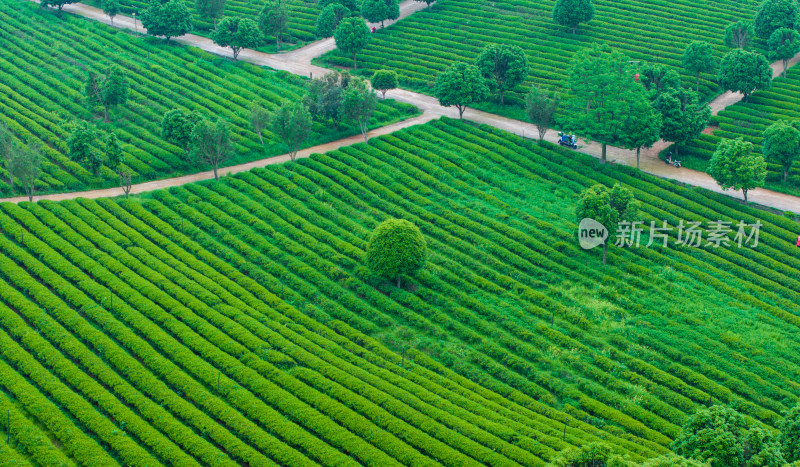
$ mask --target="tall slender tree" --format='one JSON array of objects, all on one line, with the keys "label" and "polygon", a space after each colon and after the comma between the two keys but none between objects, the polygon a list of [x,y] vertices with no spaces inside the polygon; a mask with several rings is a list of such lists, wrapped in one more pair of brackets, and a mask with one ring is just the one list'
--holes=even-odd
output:
[{"label": "tall slender tree", "polygon": [[557,24],[571,28],[573,34],[576,33],[579,24],[591,21],[594,17],[595,9],[592,0],[556,0],[553,11],[553,19]]},{"label": "tall slender tree", "polygon": [[699,92],[700,73],[711,73],[716,69],[717,63],[710,44],[704,41],[696,41],[689,44],[685,50],[682,59],[683,68],[689,73],[695,76],[696,80],[696,92]]},{"label": "tall slender tree", "polygon": [[192,151],[191,156],[194,161],[211,165],[213,170],[215,180],[218,180],[218,167],[234,154],[231,133],[231,125],[226,121],[221,119],[216,122],[205,120],[198,122],[193,129],[191,139]]},{"label": "tall slender tree", "polygon": [[352,56],[353,60],[353,68],[357,71],[357,53],[365,47],[369,43],[370,37],[370,32],[362,18],[344,18],[337,27],[334,36],[336,46],[343,52]]},{"label": "tall slender tree", "polygon": [[87,103],[91,106],[98,105],[102,105],[104,112],[104,122],[108,122],[110,109],[119,105],[123,105],[127,102],[129,91],[127,80],[121,68],[117,65],[113,65],[106,70],[105,76],[98,76],[92,72],[88,74],[85,87],[85,94],[87,99]]}]

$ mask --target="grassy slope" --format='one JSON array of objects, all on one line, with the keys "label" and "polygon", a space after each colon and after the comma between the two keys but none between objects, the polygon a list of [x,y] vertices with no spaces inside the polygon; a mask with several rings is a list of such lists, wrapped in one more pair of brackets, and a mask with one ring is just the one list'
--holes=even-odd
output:
[{"label": "grassy slope", "polygon": [[[165,111],[178,107],[197,111],[209,118],[225,118],[233,124],[237,139],[235,156],[227,161],[228,166],[286,152],[286,148],[268,131],[264,136],[266,144],[263,148],[248,121],[248,110],[254,102],[261,102],[273,110],[286,100],[297,100],[302,96],[307,80],[285,73],[217,57],[196,49],[163,42],[157,39],[138,38],[92,21],[68,15],[59,18],[55,13],[39,10],[35,5],[23,0],[0,3],[0,88],[2,119],[22,140],[37,140],[46,144],[48,160],[40,191],[69,191],[117,184],[117,176],[105,167],[99,179],[67,158],[66,140],[70,134],[66,124],[74,119],[93,119],[101,129],[118,132],[129,165],[137,176],[135,182],[208,169],[205,167],[191,167],[181,160],[182,150],[164,140],[160,133],[160,122]],[[101,71],[112,63],[124,68],[131,87],[129,103],[111,111],[111,124],[102,124],[101,108],[92,113],[85,108],[83,92],[87,69]],[[419,113],[410,105],[381,101],[372,124],[377,127]],[[358,133],[357,127],[343,126],[337,131],[316,123],[308,146]],[[0,193],[9,194],[7,174],[0,168]]]},{"label": "grassy slope", "polygon": [[[433,5],[429,11],[422,11],[375,35],[369,46],[359,54],[359,71],[368,74],[380,68],[395,69],[400,75],[402,86],[430,94],[437,74],[456,61],[474,62],[483,47],[491,43],[516,44],[524,49],[532,68],[525,84],[508,96],[510,102],[520,104],[529,85],[536,84],[558,89],[574,54],[591,43],[607,43],[621,50],[634,60],[651,61],[668,65],[681,72],[681,56],[687,44],[696,40],[710,41],[720,57],[724,52],[723,31],[727,23],[752,16],[758,1],[690,1],[666,2],[647,0],[595,0],[596,14],[592,21],[579,27],[575,35],[552,22],[553,0],[515,0],[491,2],[475,0],[443,0]],[[351,66],[351,59],[335,51],[324,56],[322,61],[329,64]],[[719,91],[710,75],[701,78],[701,93],[707,97]],[[492,102],[483,106],[489,110],[514,116],[520,113],[513,107],[502,108]],[[694,78],[685,76],[685,84],[694,84]]]},{"label": "grassy slope", "polygon": [[[544,148],[497,130],[444,119],[309,159],[127,200],[84,200],[0,206],[0,399],[40,437],[51,436],[74,461],[93,454],[124,463],[214,462],[355,464],[387,465],[433,460],[448,465],[540,465],[565,447],[603,439],[637,460],[664,452],[688,414],[711,401],[729,403],[770,428],[800,396],[798,267],[793,240],[798,225],[781,217],[744,207],[722,196],[691,190],[624,168],[599,167],[593,159],[550,146]],[[575,242],[574,206],[577,192],[594,182],[629,185],[642,203],[642,219],[763,221],[759,248],[681,249],[610,249],[609,266],[601,267],[598,251],[583,252]],[[430,251],[428,267],[399,288],[371,276],[360,263],[369,233],[381,220],[391,217],[411,219],[425,232]],[[49,442],[39,455],[60,455]]]},{"label": "grassy slope", "polygon": [[[764,129],[778,120],[800,120],[800,110],[795,103],[800,97],[800,68],[789,68],[786,78],[780,77],[775,79],[769,89],[755,92],[748,102],[740,102],[722,111],[713,121],[717,126],[709,136],[705,134],[682,149],[686,156],[686,165],[704,171],[717,145],[722,138],[742,138],[753,143],[757,151],[761,150]],[[800,196],[800,170],[796,167],[790,170],[788,183],[784,185],[782,167],[778,164],[769,164],[768,171],[767,188]]]}]

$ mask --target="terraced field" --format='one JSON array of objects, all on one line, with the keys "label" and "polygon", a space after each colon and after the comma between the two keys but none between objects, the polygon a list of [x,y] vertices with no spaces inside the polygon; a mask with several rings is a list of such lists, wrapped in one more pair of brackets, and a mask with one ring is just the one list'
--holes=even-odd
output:
[{"label": "terraced field", "polygon": [[[445,119],[309,159],[150,194],[147,198],[0,204],[0,415],[0,456],[47,465],[62,463],[222,465],[541,465],[566,447],[603,439],[638,460],[664,453],[689,413],[711,402],[728,403],[769,427],[800,397],[799,281],[793,243],[795,222],[742,206],[728,198],[685,188],[623,168],[600,167],[593,159],[549,146],[545,148],[500,131]],[[575,193],[595,183],[628,185],[642,203],[642,219],[763,221],[758,248],[610,249],[610,264],[604,268],[596,251],[582,251],[575,240]],[[431,252],[426,270],[404,280],[402,289],[370,276],[361,263],[368,235],[380,221],[392,217],[413,220],[424,232]]]},{"label": "terraced field", "polygon": [[[689,157],[688,161],[693,168],[704,169],[722,138],[735,138],[742,137],[756,146],[756,150],[760,151],[763,141],[763,132],[769,126],[779,120],[800,120],[800,107],[796,104],[800,98],[800,69],[793,67],[788,70],[786,78],[776,78],[769,89],[755,92],[748,102],[740,102],[721,111],[718,116],[713,117],[711,124],[718,127],[713,129],[710,134],[704,134],[688,144],[684,151]],[[796,164],[790,172],[788,185],[782,186],[783,174],[780,164],[768,163],[768,187],[800,195],[800,169]]]},{"label": "terraced field", "polygon": [[[505,0],[489,2],[478,0],[443,0],[433,5],[429,11],[421,11],[393,26],[376,34],[367,48],[358,55],[359,70],[366,74],[381,68],[390,68],[398,71],[402,86],[430,94],[438,73],[457,61],[473,62],[484,46],[493,43],[515,44],[525,49],[530,65],[530,76],[511,101],[519,103],[531,83],[558,89],[574,54],[591,43],[607,43],[627,54],[631,59],[655,62],[671,66],[681,71],[681,57],[687,44],[695,40],[704,40],[713,44],[720,57],[726,52],[723,40],[725,26],[732,21],[752,18],[758,1],[752,0],[742,1],[732,0],[710,1],[595,0],[595,19],[579,27],[577,35],[552,22],[552,10],[556,0]],[[352,59],[334,50],[322,59],[329,64],[351,66]],[[702,76],[701,91],[706,96],[716,93],[718,88],[711,75]],[[687,76],[686,85],[695,81]]]},{"label": "terraced field", "polygon": [[[316,21],[320,10],[315,0],[284,0],[289,12],[289,36],[284,40],[312,41],[316,39],[315,33]],[[256,19],[266,0],[225,0],[224,16],[234,16],[234,15]],[[119,0],[122,13],[128,15],[135,12],[139,13],[148,6],[150,0]],[[188,6],[195,15],[194,24],[197,32],[205,32],[213,28],[212,23],[198,16],[194,0],[186,0]],[[101,8],[102,0],[88,0],[84,2]]]},{"label": "terraced field", "polygon": [[[171,44],[155,39],[142,39],[91,21],[68,15],[61,18],[24,0],[12,0],[0,4],[0,119],[23,141],[44,142],[48,161],[42,166],[45,174],[38,191],[67,191],[117,184],[117,176],[105,167],[98,178],[67,158],[68,122],[79,119],[94,120],[101,129],[115,131],[123,145],[127,164],[136,176],[134,182],[158,178],[174,174],[198,171],[206,167],[189,167],[181,158],[182,150],[163,139],[160,128],[163,113],[175,107],[226,119],[234,125],[236,156],[227,162],[233,164],[287,152],[272,134],[265,135],[266,146],[262,147],[248,120],[248,112],[253,102],[261,102],[272,110],[283,102],[299,99],[304,93],[307,80],[285,73],[223,59],[197,49]],[[124,68],[131,89],[129,103],[112,111],[110,124],[105,124],[88,110],[83,102],[87,70],[101,71],[112,63]],[[417,114],[412,105],[381,101],[371,126],[378,126]],[[308,145],[334,140],[360,131],[346,125],[335,130],[316,124]],[[0,168],[0,194],[9,194],[8,174]]]}]

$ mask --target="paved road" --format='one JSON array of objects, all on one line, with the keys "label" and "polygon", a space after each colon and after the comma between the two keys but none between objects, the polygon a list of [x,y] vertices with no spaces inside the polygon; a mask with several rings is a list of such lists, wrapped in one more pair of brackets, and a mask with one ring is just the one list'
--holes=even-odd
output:
[{"label": "paved road", "polygon": [[[311,64],[312,59],[335,48],[333,39],[324,39],[312,43],[302,48],[279,54],[269,54],[247,49],[240,53],[239,60],[305,76],[320,76],[331,71]],[[669,144],[662,141],[640,154],[640,169],[651,174],[719,192],[723,192],[708,174],[684,168],[678,169],[667,165],[658,158],[658,153]],[[398,89],[387,92],[387,97],[415,105],[424,112],[421,116],[370,132],[374,136],[385,134],[410,126],[419,124],[444,116],[458,118],[456,109],[440,107],[436,98],[409,90]],[[465,112],[464,117],[475,122],[486,124],[514,133],[531,137],[537,134],[535,125],[470,108]],[[749,201],[782,210],[800,211],[800,198],[764,189],[756,189],[749,192]],[[184,184],[213,177],[213,173],[209,171],[134,185],[131,193],[137,193]],[[206,37],[188,34],[172,40],[224,56],[232,56],[230,49],[219,47]],[[96,197],[115,196],[121,194],[120,188],[37,196],[36,199],[60,200],[81,197]],[[64,11],[111,24],[110,20],[100,9],[81,3],[65,5]],[[221,169],[220,174],[239,172],[288,160],[288,154]],[[619,148],[607,147],[607,159],[611,162],[636,166],[635,152]],[[358,142],[361,137],[355,136],[300,151],[300,157],[331,150]],[[709,103],[714,114],[742,99],[742,94],[726,92]],[[142,23],[130,17],[116,16],[113,26],[143,33]],[[406,0],[400,4],[402,19],[425,7],[424,3],[411,0]],[[601,145],[583,141],[579,151],[600,158]],[[782,73],[782,62],[772,64],[775,77]],[[551,130],[545,139],[555,143],[558,135]],[[725,191],[729,195],[742,199],[741,192]],[[1,200],[17,202],[28,198],[18,197]],[[795,65],[800,59],[799,53],[790,63]]]}]

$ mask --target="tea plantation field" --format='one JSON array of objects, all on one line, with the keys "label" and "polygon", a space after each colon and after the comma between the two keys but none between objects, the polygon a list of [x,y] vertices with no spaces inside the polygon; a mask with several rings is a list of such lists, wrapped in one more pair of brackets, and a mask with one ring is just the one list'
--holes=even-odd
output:
[{"label": "tea plantation field", "polygon": [[[367,48],[358,55],[359,69],[368,74],[377,69],[388,68],[398,71],[403,86],[426,93],[432,92],[436,75],[456,61],[473,62],[487,44],[515,44],[525,50],[531,67],[528,79],[511,100],[519,102],[531,83],[558,89],[570,66],[573,55],[591,43],[606,43],[623,52],[633,60],[649,61],[669,65],[681,72],[681,57],[687,44],[696,40],[709,41],[721,57],[726,51],[723,40],[725,25],[740,19],[751,19],[759,2],[752,0],[700,0],[657,1],[645,0],[594,0],[596,13],[593,21],[581,25],[576,34],[554,23],[551,16],[555,0],[504,0],[488,2],[483,0],[443,0],[431,6],[430,11],[422,10],[374,36]],[[352,66],[351,58],[335,50],[322,58],[331,65]],[[715,94],[718,88],[710,74],[701,78],[701,92],[707,96]],[[695,81],[685,76],[687,86]]]},{"label": "tea plantation field", "polygon": [[[197,112],[209,117],[226,119],[234,126],[236,155],[229,165],[287,152],[271,133],[266,134],[263,148],[248,119],[248,112],[253,102],[260,102],[273,111],[284,102],[298,100],[304,93],[307,80],[285,73],[217,57],[198,49],[165,43],[158,39],[143,39],[73,15],[58,16],[24,0],[0,2],[0,118],[22,142],[43,142],[47,160],[38,192],[65,191],[117,184],[117,175],[105,167],[98,178],[68,158],[66,142],[70,134],[69,121],[92,120],[101,129],[115,132],[123,144],[127,164],[134,172],[134,182],[201,170],[207,167],[189,167],[181,158],[183,150],[162,138],[160,126],[163,114],[174,107]],[[112,110],[110,124],[102,123],[102,112],[90,112],[85,103],[84,87],[88,71],[101,72],[111,64],[122,67],[130,87],[129,102]],[[414,115],[418,112],[413,106],[383,100],[378,106],[371,126],[377,126]],[[358,128],[345,125],[335,130],[316,123],[308,145],[337,139],[358,132]],[[0,194],[9,195],[8,174],[0,168]]]},{"label": "tea plantation field", "polygon": [[[682,187],[628,169],[599,167],[594,159],[549,146],[543,147],[498,130],[445,119],[312,158],[135,198],[0,204],[0,454],[2,458],[50,465],[76,463],[144,465],[541,465],[565,448],[603,439],[635,461],[664,454],[689,414],[710,403],[728,403],[767,428],[800,399],[800,284],[795,250],[796,224],[782,217],[744,207],[728,198]],[[758,247],[609,249],[609,265],[601,266],[599,252],[581,250],[575,239],[575,194],[594,183],[627,185],[641,203],[641,219],[763,222]],[[421,227],[429,247],[428,265],[415,277],[405,277],[401,288],[371,276],[361,262],[371,229],[387,218],[406,218]]]},{"label": "tea plantation field", "polygon": [[[709,134],[704,134],[688,144],[684,152],[692,158],[687,160],[693,167],[704,169],[722,138],[734,139],[740,137],[753,143],[757,151],[761,150],[764,130],[778,120],[800,120],[800,107],[796,104],[800,98],[800,70],[796,68],[789,68],[786,78],[776,78],[769,89],[758,91],[746,102],[740,102],[721,111],[718,116],[712,118],[712,125],[718,126]],[[781,165],[768,162],[768,187],[783,191],[792,191],[796,194],[800,194],[796,187],[800,184],[800,168],[795,166],[790,172],[788,185],[782,186],[783,174]]]}]

